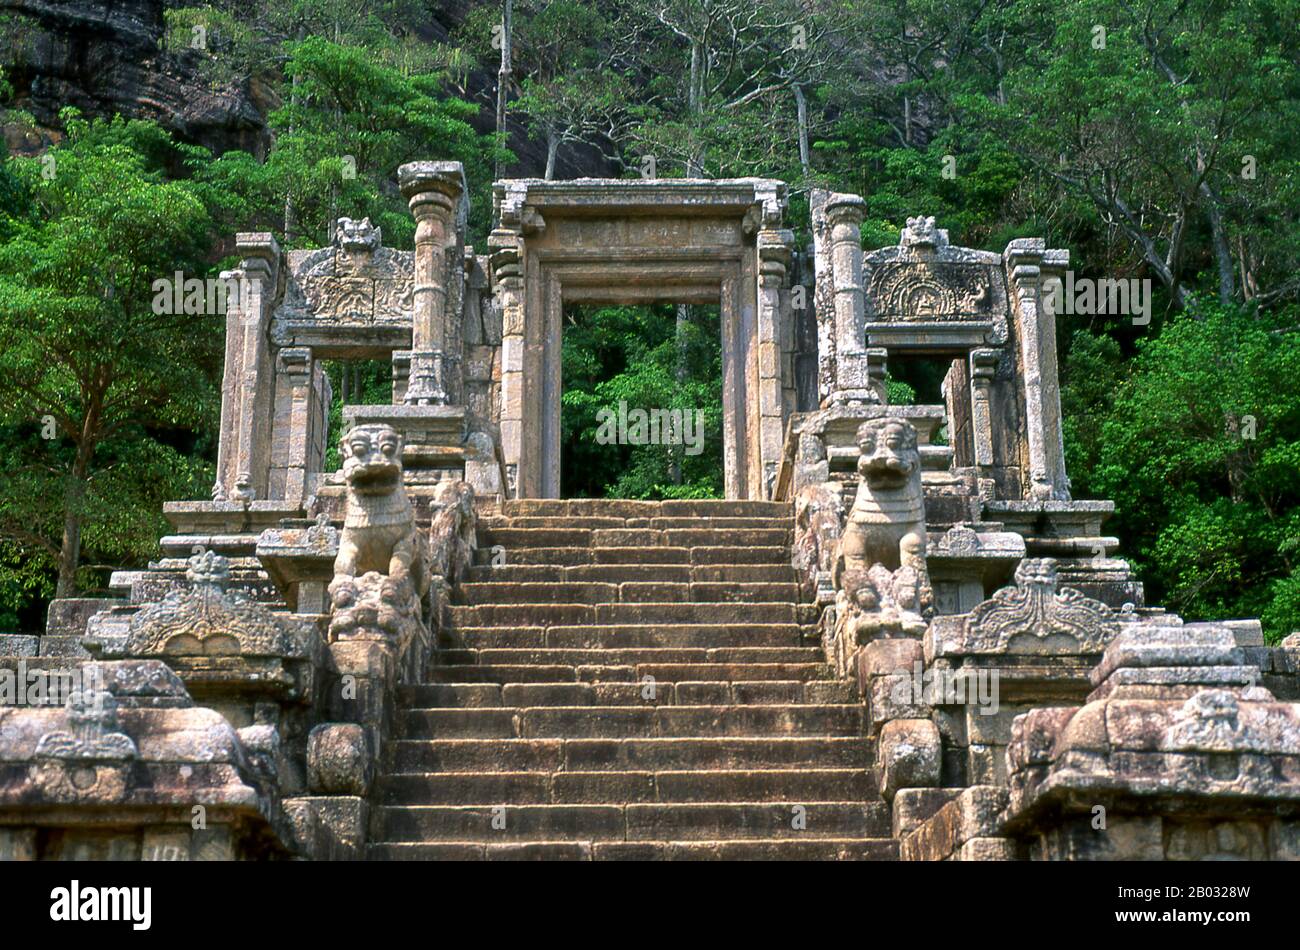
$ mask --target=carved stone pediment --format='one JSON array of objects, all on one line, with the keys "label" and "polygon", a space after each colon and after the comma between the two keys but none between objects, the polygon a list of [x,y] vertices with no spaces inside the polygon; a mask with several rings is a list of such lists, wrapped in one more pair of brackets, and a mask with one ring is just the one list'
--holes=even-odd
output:
[{"label": "carved stone pediment", "polygon": [[971,611],[964,624],[964,646],[968,651],[995,653],[1013,652],[1030,640],[1032,652],[1041,652],[1050,647],[1081,653],[1100,653],[1119,630],[1118,620],[1108,606],[1071,588],[1058,589],[1057,562],[1053,559],[1026,559],[1020,562],[1015,573],[1015,586],[1003,588]]},{"label": "carved stone pediment", "polygon": [[103,803],[121,800],[128,785],[131,762],[139,757],[135,742],[120,729],[116,700],[107,689],[86,688],[74,692],[69,696],[65,708],[69,728],[53,730],[42,736],[36,747],[28,773],[33,785],[49,800],[64,802],[81,801]]},{"label": "carved stone pediment", "polygon": [[283,344],[290,340],[294,326],[313,325],[335,328],[407,327],[411,325],[414,303],[414,258],[412,253],[383,247],[381,230],[368,222],[340,218],[332,246],[318,250],[289,252],[288,272],[283,302],[276,311],[272,331],[273,339]]},{"label": "carved stone pediment", "polygon": [[227,590],[230,578],[228,559],[209,552],[190,557],[186,576],[191,585],[188,589],[171,591],[161,602],[147,606],[131,617],[125,641],[105,641],[100,645],[105,656],[196,656],[295,657],[305,655],[305,649],[270,610],[249,600],[242,594]]}]

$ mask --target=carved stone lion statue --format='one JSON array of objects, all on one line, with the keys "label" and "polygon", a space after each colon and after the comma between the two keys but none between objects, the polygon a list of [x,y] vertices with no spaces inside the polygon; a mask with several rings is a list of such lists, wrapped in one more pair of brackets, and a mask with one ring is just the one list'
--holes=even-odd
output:
[{"label": "carved stone lion statue", "polygon": [[417,595],[422,595],[427,579],[424,568],[427,557],[423,540],[416,530],[413,511],[402,482],[402,437],[391,426],[379,424],[353,426],[341,440],[342,472],[347,488],[346,514],[334,568],[335,581],[343,577],[354,577],[371,571],[394,577],[410,576]]},{"label": "carved stone lion statue", "polygon": [[[920,618],[931,611],[933,596],[926,563],[926,530],[920,459],[915,428],[906,419],[890,417],[870,420],[858,427],[857,438],[860,455],[857,466],[861,479],[835,559],[833,583],[838,590],[847,591],[849,575],[857,579],[858,597],[849,596],[846,606],[851,613],[887,614],[870,621],[913,633]],[[886,606],[909,615],[892,617]],[[858,602],[863,598],[873,601],[870,607]]]},{"label": "carved stone lion statue", "polygon": [[416,529],[413,512],[402,481],[402,437],[390,426],[379,424],[353,426],[341,440],[342,470],[347,489],[346,513],[329,590],[331,603],[330,640],[375,637],[395,642],[408,681],[418,677],[418,668],[427,652],[430,636],[423,619],[423,600],[429,584],[427,541]]}]

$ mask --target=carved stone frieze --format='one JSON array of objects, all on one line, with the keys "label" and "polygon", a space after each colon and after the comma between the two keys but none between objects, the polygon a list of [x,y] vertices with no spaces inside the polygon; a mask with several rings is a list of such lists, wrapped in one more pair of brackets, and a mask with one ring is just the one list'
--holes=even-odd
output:
[{"label": "carved stone frieze", "polygon": [[305,655],[305,648],[271,610],[230,589],[230,565],[228,559],[209,551],[189,558],[186,574],[188,588],[173,589],[160,601],[147,606],[131,616],[125,638],[114,636],[96,637],[96,625],[92,622],[90,634],[98,651],[105,657],[192,656],[235,655],[247,657],[295,657]]},{"label": "carved stone frieze", "polygon": [[128,785],[130,762],[139,757],[135,742],[120,730],[116,700],[107,689],[89,687],[74,691],[69,697],[65,707],[69,728],[54,730],[43,735],[37,744],[28,773],[29,778],[45,797],[53,801],[106,803],[121,799]]},{"label": "carved stone frieze", "polygon": [[1052,558],[1026,559],[1020,562],[1015,573],[1015,586],[1003,588],[970,612],[965,623],[965,646],[969,651],[1001,653],[1010,651],[1016,638],[1029,637],[1041,641],[1062,636],[1073,641],[1072,650],[1082,653],[1100,653],[1119,630],[1117,618],[1107,606],[1071,588],[1058,589],[1057,562]]}]

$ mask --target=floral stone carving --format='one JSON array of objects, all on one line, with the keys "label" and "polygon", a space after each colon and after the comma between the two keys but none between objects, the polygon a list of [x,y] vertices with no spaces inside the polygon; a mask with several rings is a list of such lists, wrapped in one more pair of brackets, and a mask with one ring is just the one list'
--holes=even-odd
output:
[{"label": "floral stone carving", "polygon": [[304,656],[304,647],[269,609],[248,599],[244,594],[226,589],[231,581],[229,559],[209,551],[189,558],[186,574],[190,588],[173,590],[160,602],[146,606],[130,618],[126,638],[106,636],[87,644],[104,657],[189,656],[229,655],[271,657]]},{"label": "floral stone carving", "polygon": [[70,729],[48,732],[38,742],[29,772],[32,782],[49,798],[56,801],[90,801],[107,802],[119,799],[126,789],[131,761],[138,758],[137,746],[129,736],[120,731],[115,697],[106,689],[87,688],[73,692],[68,698],[65,709]]},{"label": "floral stone carving", "polygon": [[1118,621],[1110,607],[1071,588],[1058,589],[1057,561],[1051,558],[1027,559],[1021,561],[1015,572],[1015,586],[1003,588],[972,610],[965,622],[964,640],[966,649],[975,652],[1009,652],[1017,639],[1026,638],[1042,642],[1066,638],[1072,652],[1100,653],[1118,631]]}]

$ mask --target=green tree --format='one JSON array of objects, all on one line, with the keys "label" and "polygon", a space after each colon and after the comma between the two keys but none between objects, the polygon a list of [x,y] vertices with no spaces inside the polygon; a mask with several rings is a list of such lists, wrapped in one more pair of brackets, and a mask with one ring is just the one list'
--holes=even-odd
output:
[{"label": "green tree", "polygon": [[[716,308],[690,307],[693,319],[682,327],[673,306],[658,305],[650,307],[579,308],[569,312],[562,341],[563,391],[561,489],[567,497],[681,498],[721,496],[723,488],[721,393],[721,340]],[[603,444],[598,438],[602,412],[618,412],[620,401],[629,409],[698,411],[703,421],[703,452],[687,455],[683,446]]]},{"label": "green tree", "polygon": [[[135,556],[156,545],[160,501],[193,493],[205,468],[191,433],[209,423],[217,401],[211,382],[219,361],[221,316],[154,313],[154,282],[180,271],[197,277],[206,274],[211,218],[188,181],[167,181],[151,155],[192,156],[152,125],[118,119],[89,123],[68,113],[66,142],[39,159],[10,159],[6,168],[20,183],[29,202],[27,214],[7,217],[8,238],[0,247],[0,435],[8,449],[9,475],[0,503],[0,564],[12,566],[16,549],[36,568],[54,569],[56,597],[75,593],[84,548],[109,556]],[[8,582],[29,589],[37,585],[28,572]]]},{"label": "green tree", "polygon": [[[1116,523],[1153,596],[1149,597],[1195,619],[1263,616],[1274,638],[1300,626],[1300,562],[1295,555],[1300,532],[1300,340],[1294,312],[1269,317],[1237,306],[1225,308],[1206,302],[1200,308],[1201,320],[1185,317],[1170,322],[1156,338],[1141,341],[1129,375],[1116,387],[1096,444],[1097,465],[1087,474],[1088,487],[1117,501]],[[1098,350],[1085,347],[1081,369],[1097,358]],[[1078,425],[1066,428],[1073,441],[1081,436]]]},{"label": "green tree", "polygon": [[[267,162],[267,174],[292,201],[300,235],[290,235],[291,243],[322,244],[330,239],[338,215],[368,216],[383,229],[390,246],[410,242],[415,226],[400,195],[392,185],[399,165],[416,157],[462,161],[472,195],[487,195],[496,149],[493,137],[478,134],[470,123],[479,107],[444,94],[438,75],[407,76],[374,60],[365,48],[346,46],[313,37],[295,45],[287,67],[295,92],[269,119],[278,136]],[[473,201],[472,230],[486,235],[490,202]]]}]

